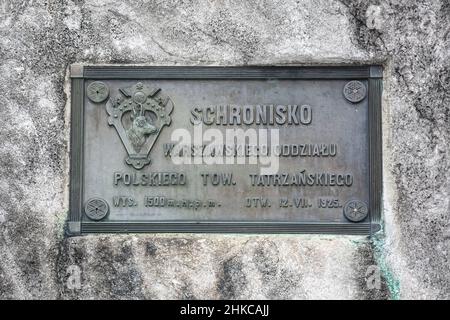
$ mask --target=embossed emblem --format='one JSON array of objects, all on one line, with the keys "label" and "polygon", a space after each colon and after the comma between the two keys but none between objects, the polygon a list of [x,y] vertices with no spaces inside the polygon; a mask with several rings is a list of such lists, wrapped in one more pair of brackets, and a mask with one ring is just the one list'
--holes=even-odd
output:
[{"label": "embossed emblem", "polygon": [[363,201],[357,200],[349,200],[344,206],[344,216],[349,220],[353,222],[359,222],[364,220],[367,216],[369,211],[367,205]]},{"label": "embossed emblem", "polygon": [[87,88],[87,95],[90,100],[96,103],[99,103],[104,101],[108,98],[109,94],[109,89],[105,83],[99,81],[95,81],[95,82],[90,83]]},{"label": "embossed emblem", "polygon": [[87,217],[92,220],[97,221],[101,220],[107,216],[109,209],[108,203],[104,200],[100,198],[90,198],[85,204],[85,212]]},{"label": "embossed emblem", "polygon": [[356,103],[361,101],[365,98],[366,94],[366,88],[364,84],[362,82],[358,81],[350,81],[344,86],[343,93],[345,98],[349,101],[353,103]]},{"label": "embossed emblem", "polygon": [[171,122],[170,115],[174,107],[170,98],[162,93],[160,88],[150,88],[140,82],[130,87],[124,88],[120,88],[118,93],[114,98],[110,98],[106,104],[106,110],[108,114],[108,124],[114,126],[127,152],[128,156],[124,161],[128,164],[139,170],[151,162],[149,154],[160,133],[164,126],[169,126]]}]

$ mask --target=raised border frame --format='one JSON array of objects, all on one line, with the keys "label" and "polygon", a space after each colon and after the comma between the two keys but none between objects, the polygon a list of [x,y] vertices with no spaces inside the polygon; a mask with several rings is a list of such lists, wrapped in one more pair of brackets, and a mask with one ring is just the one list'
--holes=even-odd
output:
[{"label": "raised border frame", "polygon": [[[383,69],[381,65],[304,67],[300,66],[252,66],[240,67],[198,66],[116,66],[109,65],[96,66],[73,64],[70,69],[71,85],[71,126],[70,149],[70,188],[69,211],[66,233],[71,236],[89,233],[157,233],[168,232],[219,233],[292,233],[325,234],[370,235],[381,230],[382,198],[382,160],[381,105]],[[182,80],[203,79],[238,79],[242,80],[261,79],[347,79],[368,81],[369,133],[369,222],[359,223],[325,223],[253,221],[232,222],[228,221],[167,221],[97,222],[83,221],[83,198],[84,104],[84,82],[89,79],[175,79]]]}]

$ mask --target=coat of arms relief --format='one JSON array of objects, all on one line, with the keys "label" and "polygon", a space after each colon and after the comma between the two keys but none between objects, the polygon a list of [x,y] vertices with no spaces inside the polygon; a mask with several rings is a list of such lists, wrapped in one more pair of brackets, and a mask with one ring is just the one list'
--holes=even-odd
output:
[{"label": "coat of arms relief", "polygon": [[[170,114],[172,113],[174,107],[173,103],[169,97],[162,93],[160,88],[151,88],[145,85],[141,82],[139,82],[129,87],[120,88],[115,96],[109,98],[106,104],[106,109],[108,116],[108,124],[114,127],[126,150],[127,154],[125,162],[138,170],[151,163],[149,154],[153,147],[164,126],[169,126],[171,122]],[[101,87],[97,81],[95,92],[98,92]]]}]

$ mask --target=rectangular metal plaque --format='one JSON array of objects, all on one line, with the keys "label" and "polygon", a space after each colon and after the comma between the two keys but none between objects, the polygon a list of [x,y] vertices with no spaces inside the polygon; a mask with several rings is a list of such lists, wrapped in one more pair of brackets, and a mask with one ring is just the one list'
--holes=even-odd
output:
[{"label": "rectangular metal plaque", "polygon": [[380,66],[319,67],[151,67],[129,66],[87,66],[73,65],[71,72],[71,166],[69,234],[109,232],[190,232],[370,234],[380,229],[381,204],[381,108],[382,70]]}]

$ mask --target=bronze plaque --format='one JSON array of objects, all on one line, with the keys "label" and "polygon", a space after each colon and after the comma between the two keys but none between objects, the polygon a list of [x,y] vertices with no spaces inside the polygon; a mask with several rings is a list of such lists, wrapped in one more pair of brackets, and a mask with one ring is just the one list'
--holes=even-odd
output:
[{"label": "bronze plaque", "polygon": [[317,233],[370,234],[380,229],[381,161],[381,99],[382,71],[380,66],[322,67],[174,67],[88,66],[72,65],[71,192],[68,234],[108,232],[211,232],[254,233]]}]

